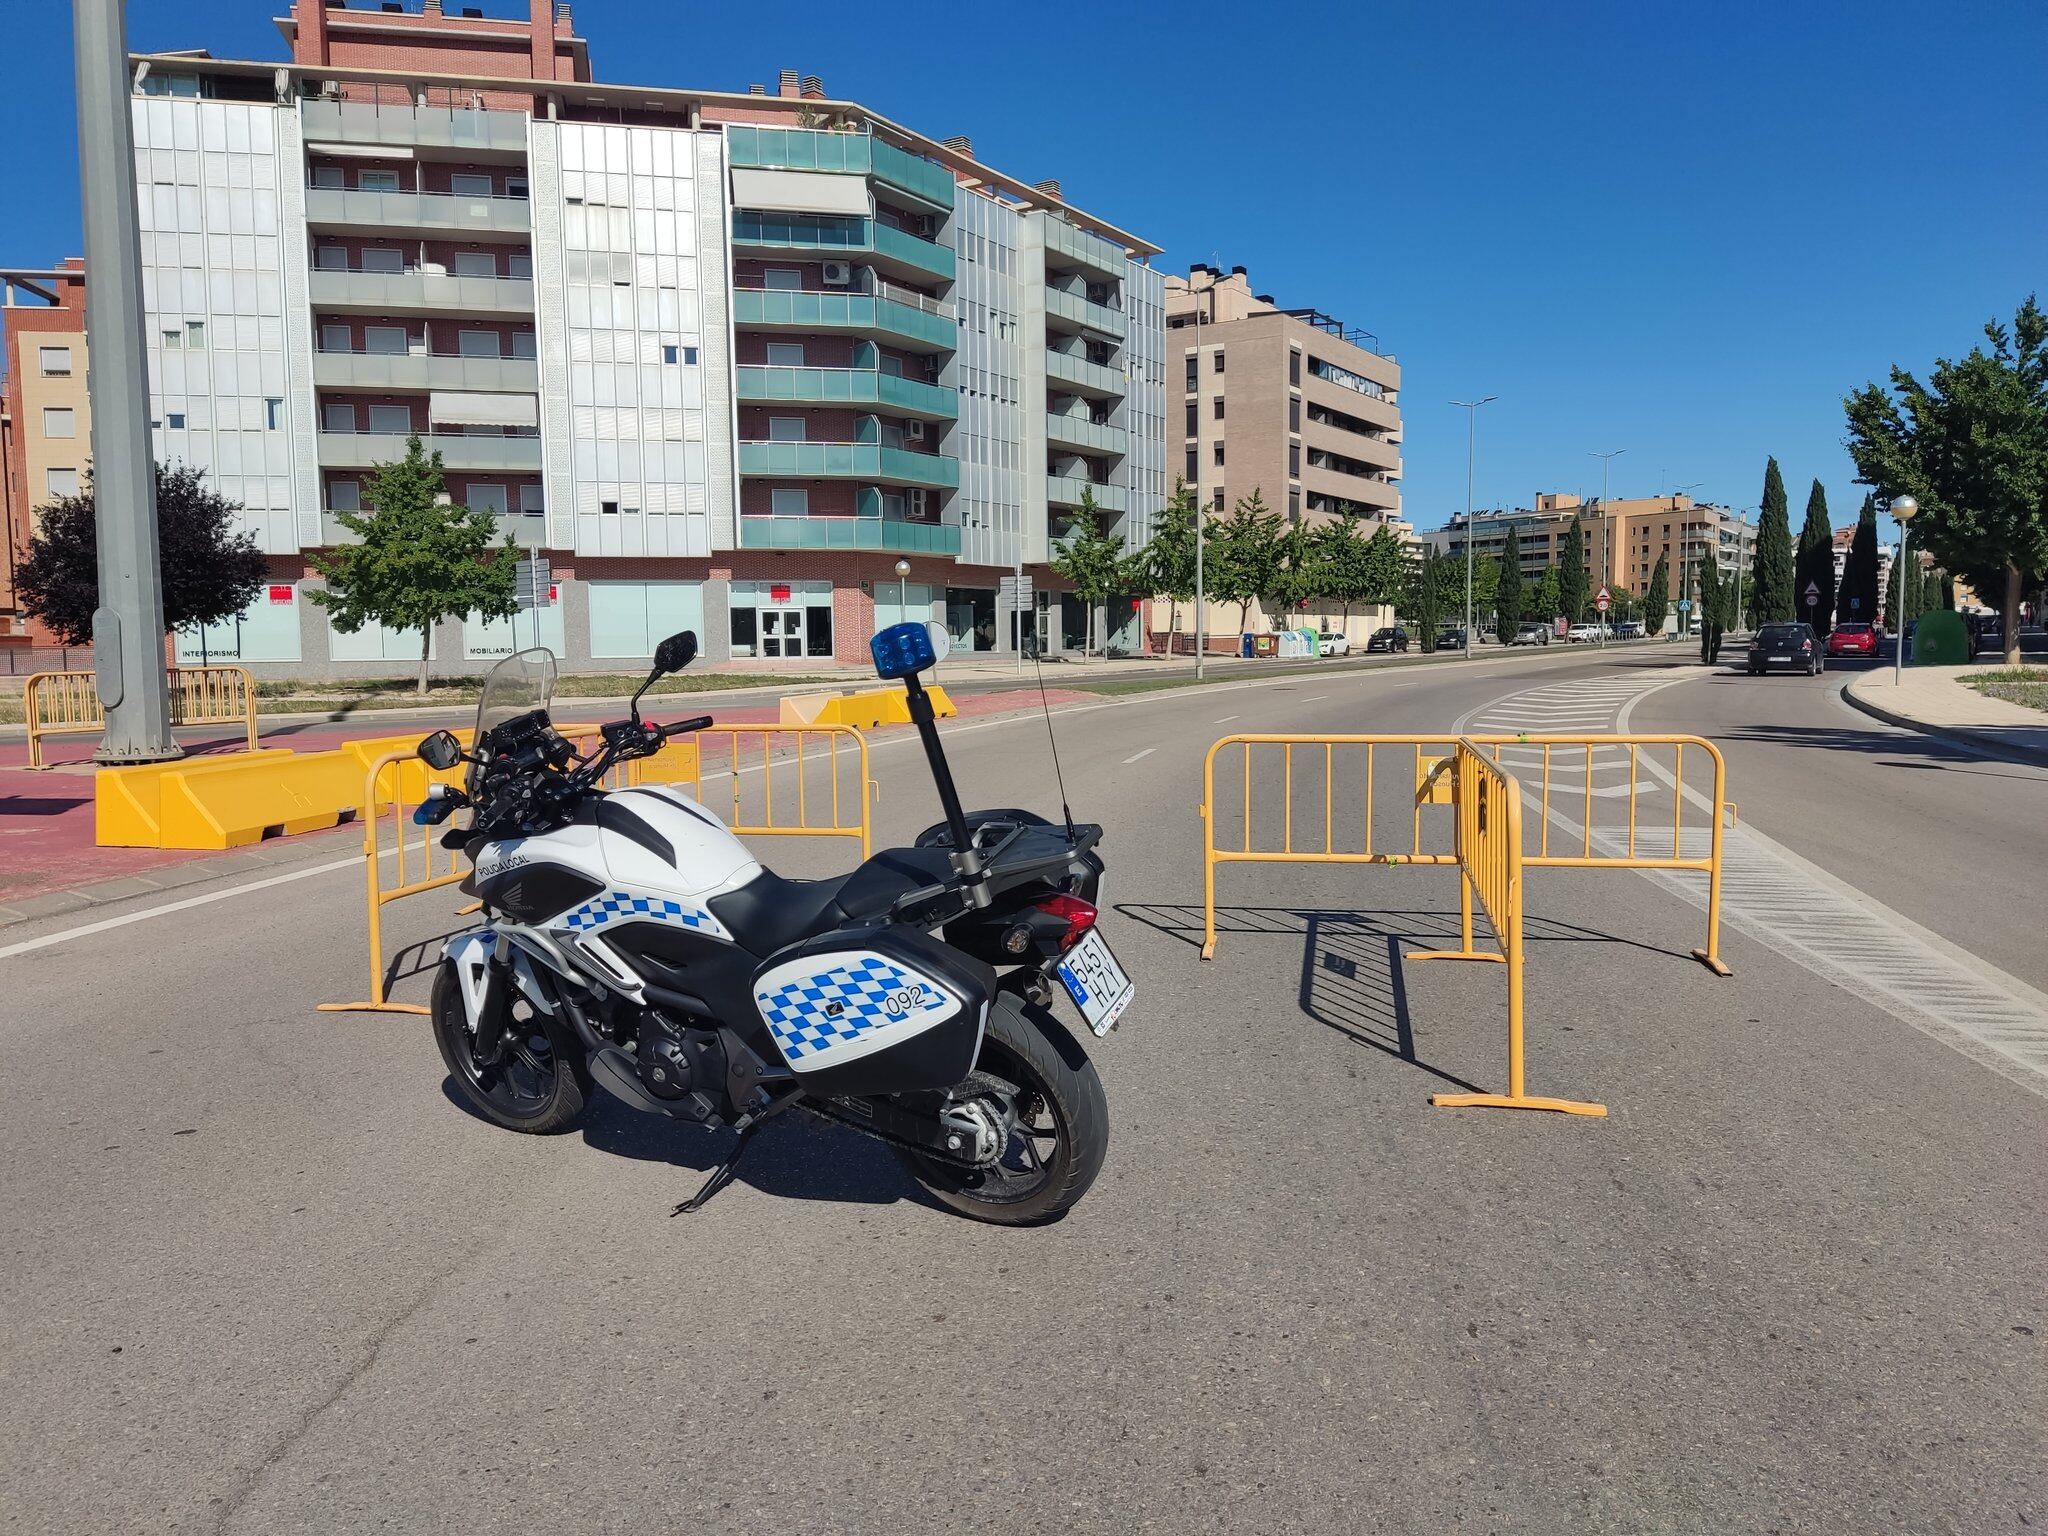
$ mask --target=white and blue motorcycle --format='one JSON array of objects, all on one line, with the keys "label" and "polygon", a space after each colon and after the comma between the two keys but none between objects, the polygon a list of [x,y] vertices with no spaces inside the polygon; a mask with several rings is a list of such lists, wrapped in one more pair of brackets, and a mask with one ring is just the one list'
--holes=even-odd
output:
[{"label": "white and blue motorcycle", "polygon": [[[433,993],[432,1028],[458,1093],[481,1116],[512,1131],[555,1133],[575,1126],[595,1085],[639,1111],[738,1132],[732,1152],[678,1212],[695,1209],[726,1183],[759,1126],[796,1106],[888,1142],[921,1186],[954,1211],[988,1222],[1022,1225],[1056,1219],[1086,1193],[1104,1161],[1109,1129],[1103,1088],[1082,1044],[1050,1011],[1057,987],[1070,997],[1095,1036],[1108,1034],[1135,992],[1097,928],[1101,828],[1010,809],[963,814],[919,674],[937,658],[926,626],[902,624],[872,642],[879,676],[903,681],[946,817],[909,847],[882,851],[844,877],[800,882],[771,873],[698,801],[672,787],[598,788],[607,770],[710,723],[706,717],[660,725],[641,720],[637,693],[629,717],[602,727],[600,748],[582,758],[548,720],[553,658],[539,650],[501,661],[487,679],[470,750],[445,731],[423,740],[418,755],[440,770],[469,762],[465,788],[431,795],[417,819],[433,825],[466,808],[469,821],[442,834],[474,864],[464,888],[482,903],[488,921],[448,942]],[[694,659],[697,639],[687,631],[664,641],[642,690]]]}]

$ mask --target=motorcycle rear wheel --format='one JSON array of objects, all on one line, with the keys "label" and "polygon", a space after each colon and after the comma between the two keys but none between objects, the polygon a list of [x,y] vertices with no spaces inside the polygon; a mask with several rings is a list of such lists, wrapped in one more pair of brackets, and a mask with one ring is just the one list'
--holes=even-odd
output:
[{"label": "motorcycle rear wheel", "polygon": [[556,1134],[572,1129],[581,1116],[589,1091],[581,1047],[572,1031],[558,1019],[538,1011],[521,995],[513,1004],[516,1028],[505,1061],[496,1068],[478,1068],[471,1050],[472,1041],[458,981],[451,967],[444,964],[437,973],[432,998],[433,1033],[457,1096],[479,1116],[503,1128],[527,1134]]},{"label": "motorcycle rear wheel", "polygon": [[1100,1078],[1082,1046],[1053,1014],[1005,991],[992,1006],[976,1069],[1018,1087],[1015,1129],[995,1166],[968,1170],[899,1146],[896,1154],[914,1178],[933,1198],[961,1215],[996,1225],[1033,1226],[1058,1219],[1084,1196],[1101,1169],[1108,1147],[1108,1109]]}]

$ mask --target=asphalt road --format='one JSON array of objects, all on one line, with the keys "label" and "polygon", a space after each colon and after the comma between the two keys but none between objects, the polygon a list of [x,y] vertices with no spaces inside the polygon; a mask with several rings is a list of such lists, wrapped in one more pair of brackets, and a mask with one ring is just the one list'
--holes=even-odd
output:
[{"label": "asphalt road", "polygon": [[[1057,719],[1075,813],[1109,825],[1111,937],[1142,990],[1127,1023],[1097,1048],[1115,1125],[1105,1177],[1065,1223],[1022,1233],[971,1226],[922,1202],[884,1150],[841,1131],[779,1122],[705,1212],[668,1219],[724,1142],[602,1105],[579,1135],[509,1137],[457,1111],[420,1020],[311,1012],[360,988],[360,888],[336,869],[19,951],[66,923],[11,927],[0,942],[0,1059],[16,1106],[0,1125],[2,1524],[21,1531],[1015,1531],[2002,1531],[2042,1522],[2048,1077],[1869,993],[1832,961],[1763,938],[1761,884],[1731,899],[1724,981],[1687,960],[1702,914],[1656,879],[1612,871],[1531,881],[1530,1087],[1609,1103],[1608,1120],[1430,1108],[1431,1090],[1502,1077],[1501,979],[1495,967],[1402,966],[1399,950],[1455,932],[1455,886],[1439,870],[1229,868],[1219,957],[1198,962],[1200,751],[1226,730],[1440,730],[1464,718],[1631,716],[1635,728],[1701,730],[1727,741],[1749,876],[1768,865],[1797,895],[1801,856],[1882,891],[1886,928],[1964,981],[2041,975],[2003,913],[2031,897],[2024,828],[2043,825],[2044,785],[1901,735],[1872,750],[1873,725],[1791,678],[1734,686],[1701,676],[1676,647],[1431,670],[1314,674],[1078,705]],[[947,734],[968,800],[1053,807],[1041,722],[962,721]],[[877,744],[885,840],[937,815],[911,741]],[[391,909],[401,939],[446,930],[452,905],[430,896]],[[840,856],[790,843],[765,852],[785,872],[821,872]]]}]

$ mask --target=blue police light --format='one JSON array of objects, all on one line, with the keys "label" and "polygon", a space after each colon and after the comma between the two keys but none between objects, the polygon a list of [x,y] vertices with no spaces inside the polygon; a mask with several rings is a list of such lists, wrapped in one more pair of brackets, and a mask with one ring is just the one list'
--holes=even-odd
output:
[{"label": "blue police light", "polygon": [[905,679],[933,666],[938,658],[930,633],[923,622],[903,622],[885,629],[871,639],[870,648],[877,676],[885,680]]}]

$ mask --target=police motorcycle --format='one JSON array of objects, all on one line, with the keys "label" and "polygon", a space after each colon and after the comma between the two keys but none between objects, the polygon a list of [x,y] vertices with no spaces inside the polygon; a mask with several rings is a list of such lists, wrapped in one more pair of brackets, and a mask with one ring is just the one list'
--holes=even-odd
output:
[{"label": "police motorcycle", "polygon": [[1096,1038],[1109,1034],[1135,991],[1097,927],[1102,828],[1010,809],[963,812],[920,675],[943,654],[944,630],[906,622],[876,636],[871,648],[879,677],[902,681],[945,817],[908,847],[882,850],[845,876],[789,880],[765,868],[707,807],[674,787],[599,788],[608,771],[711,724],[708,716],[658,725],[640,718],[639,697],[696,656],[694,633],[664,640],[626,718],[602,726],[598,747],[582,757],[548,718],[554,659],[543,649],[508,656],[487,677],[470,747],[445,730],[424,739],[417,755],[439,771],[468,763],[464,787],[432,791],[415,816],[429,826],[469,812],[440,838],[473,864],[462,888],[482,904],[484,923],[447,941],[434,984],[431,1026],[456,1091],[481,1117],[512,1131],[555,1134],[574,1127],[597,1086],[637,1111],[738,1133],[730,1154],[677,1213],[695,1209],[725,1184],[760,1126],[795,1107],[883,1140],[934,1199],[972,1219],[1016,1226],[1054,1220],[1081,1199],[1099,1173],[1108,1143],[1104,1089],[1081,1041],[1051,1011],[1064,992]]}]

